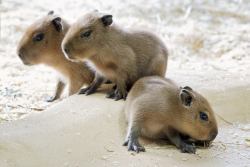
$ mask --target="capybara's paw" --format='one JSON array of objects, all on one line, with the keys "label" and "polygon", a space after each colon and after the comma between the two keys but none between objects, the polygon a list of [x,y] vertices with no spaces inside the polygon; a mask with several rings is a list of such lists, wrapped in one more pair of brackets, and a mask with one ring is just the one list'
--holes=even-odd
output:
[{"label": "capybara's paw", "polygon": [[134,151],[138,153],[141,152],[145,152],[145,148],[139,144],[138,140],[136,139],[129,139],[128,141],[124,141],[126,142],[122,145],[126,146],[127,144],[128,148],[128,151]]},{"label": "capybara's paw", "polygon": [[184,153],[191,153],[195,154],[196,150],[196,149],[195,145],[187,144],[186,143],[184,144],[180,147],[181,152]]},{"label": "capybara's paw", "polygon": [[80,94],[85,94],[86,93],[89,88],[90,90],[90,87],[85,87],[87,88],[83,88],[77,93]]},{"label": "capybara's paw", "polygon": [[115,97],[115,90],[113,89],[106,94],[106,98],[109,98],[114,99]]},{"label": "capybara's paw", "polygon": [[126,100],[127,95],[127,91],[122,92],[117,90],[115,92],[115,96],[114,97],[115,101],[117,101],[121,99],[122,99]]},{"label": "capybara's paw", "polygon": [[78,94],[83,94],[88,95],[92,94],[96,92],[96,89],[93,87],[89,86],[89,87],[81,89]]},{"label": "capybara's paw", "polygon": [[92,88],[88,89],[85,93],[85,95],[89,95],[95,93],[96,91],[96,89]]},{"label": "capybara's paw", "polygon": [[55,96],[51,96],[51,97],[46,98],[46,102],[52,102],[56,100],[56,97]]}]

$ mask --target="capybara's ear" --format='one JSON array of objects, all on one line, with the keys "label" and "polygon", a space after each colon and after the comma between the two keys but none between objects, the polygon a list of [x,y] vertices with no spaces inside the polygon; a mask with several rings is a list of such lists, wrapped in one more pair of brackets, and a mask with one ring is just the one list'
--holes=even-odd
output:
[{"label": "capybara's ear", "polygon": [[49,11],[47,15],[53,15],[54,13],[54,11],[52,10],[50,11]]},{"label": "capybara's ear", "polygon": [[113,15],[105,15],[101,17],[101,20],[104,26],[108,26],[112,24],[113,21],[112,16]]},{"label": "capybara's ear", "polygon": [[185,107],[190,107],[193,101],[193,97],[194,98],[192,94],[189,90],[182,88],[179,95],[180,97],[180,99],[182,103]]},{"label": "capybara's ear", "polygon": [[59,17],[57,17],[53,19],[52,22],[53,25],[58,32],[61,32],[63,28],[61,22],[61,18]]}]

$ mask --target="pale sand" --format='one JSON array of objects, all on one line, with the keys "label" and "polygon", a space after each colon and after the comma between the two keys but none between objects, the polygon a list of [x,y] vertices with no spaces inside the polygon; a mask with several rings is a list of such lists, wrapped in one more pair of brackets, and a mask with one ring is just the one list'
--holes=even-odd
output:
[{"label": "pale sand", "polygon": [[[97,94],[89,96],[80,95],[75,95],[59,103],[47,110],[38,114],[34,114],[24,119],[2,124],[0,128],[0,157],[1,167],[46,167],[67,166],[71,167],[96,166],[122,166],[126,167],[141,166],[155,167],[172,166],[190,166],[194,167],[207,166],[238,166],[247,167],[250,163],[250,147],[248,147],[246,141],[250,136],[250,127],[248,123],[250,119],[249,106],[250,97],[246,87],[242,87],[222,92],[211,91],[207,92],[203,92],[211,102],[217,114],[223,115],[223,118],[233,124],[233,126],[217,117],[219,124],[219,134],[210,148],[206,149],[198,149],[196,154],[185,154],[181,153],[174,147],[167,144],[159,145],[147,142],[146,147],[146,152],[137,154],[136,153],[128,152],[126,147],[122,146],[126,129],[126,125],[123,113],[124,100],[116,102],[112,100],[104,98],[104,94]],[[242,99],[238,99],[239,95]]]}]

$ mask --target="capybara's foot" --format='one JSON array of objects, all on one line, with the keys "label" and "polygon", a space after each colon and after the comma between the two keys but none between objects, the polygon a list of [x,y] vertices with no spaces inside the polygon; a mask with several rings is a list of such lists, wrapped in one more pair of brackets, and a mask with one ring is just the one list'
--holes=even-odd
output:
[{"label": "capybara's foot", "polygon": [[181,145],[180,149],[182,153],[191,153],[195,154],[196,150],[196,149],[195,145],[187,144],[185,143]]},{"label": "capybara's foot", "polygon": [[129,138],[129,139],[124,142],[123,145],[124,146],[128,146],[128,151],[134,151],[138,153],[141,152],[145,152],[145,148],[142,146],[140,144],[138,140],[138,139]]}]

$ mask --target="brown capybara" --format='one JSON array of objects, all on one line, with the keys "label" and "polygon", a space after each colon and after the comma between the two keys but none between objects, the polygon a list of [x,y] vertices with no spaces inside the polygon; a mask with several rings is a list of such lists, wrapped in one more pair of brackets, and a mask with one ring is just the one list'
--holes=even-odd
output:
[{"label": "brown capybara", "polygon": [[[142,78],[135,83],[128,95],[125,107],[125,112],[128,123],[127,136],[124,145],[128,146],[128,150],[137,151],[135,152],[145,151],[144,147],[138,142],[138,138],[142,136],[153,139],[167,139],[183,152],[191,153],[195,153],[196,149],[195,142],[199,143],[203,142],[208,145],[216,136],[218,132],[217,125],[213,110],[206,99],[200,94],[188,87],[179,87],[171,80],[156,76],[146,77]],[[187,139],[191,139],[194,143],[189,143]]]},{"label": "brown capybara", "polygon": [[107,14],[103,14],[97,11],[94,11],[86,14],[80,18],[71,26],[64,39],[62,44],[62,48],[67,58],[73,60],[87,61],[92,65],[97,73],[96,74],[94,82],[87,88],[81,90],[81,93],[90,94],[96,91],[96,90],[103,82],[104,77],[112,81],[115,85],[114,89],[110,91],[107,95],[108,98],[113,98],[117,100],[126,98],[128,92],[135,81],[142,77],[154,75],[165,76],[167,66],[168,52],[163,42],[156,36],[150,32],[142,31],[130,30],[119,27],[113,23],[112,15]]},{"label": "brown capybara", "polygon": [[94,73],[86,64],[78,62],[73,62],[66,59],[61,49],[61,44],[64,37],[70,26],[65,20],[58,16],[54,15],[53,10],[44,17],[36,21],[31,25],[27,29],[20,41],[17,49],[17,53],[25,65],[29,65],[44,64],[50,66],[61,74],[59,78],[57,83],[55,95],[51,97],[48,101],[54,101],[60,97],[67,83],[69,86],[68,96],[74,94],[80,90],[83,85],[89,85],[93,81],[94,77]]}]

